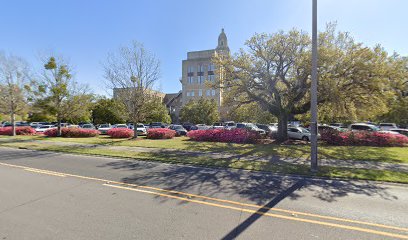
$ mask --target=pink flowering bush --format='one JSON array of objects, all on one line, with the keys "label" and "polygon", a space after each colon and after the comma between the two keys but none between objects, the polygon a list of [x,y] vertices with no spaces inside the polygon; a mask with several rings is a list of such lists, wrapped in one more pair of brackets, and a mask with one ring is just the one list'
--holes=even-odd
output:
[{"label": "pink flowering bush", "polygon": [[170,129],[164,128],[155,128],[151,129],[148,129],[147,134],[147,138],[150,139],[170,139],[176,136],[176,131]]},{"label": "pink flowering bush", "polygon": [[[16,135],[32,135],[36,134],[36,131],[32,128],[28,126],[23,126],[25,127],[16,127]],[[9,127],[0,127],[0,135],[12,135],[12,128],[11,126]]]},{"label": "pink flowering bush", "polygon": [[[61,129],[62,133],[61,137],[70,137],[74,138],[87,137],[95,137],[99,135],[101,133],[97,130],[90,129],[74,128],[63,128]],[[51,128],[53,129],[46,130],[43,134],[49,137],[56,137],[57,135],[57,128]]]},{"label": "pink flowering bush", "polygon": [[187,136],[194,141],[202,141],[217,142],[240,143],[253,143],[258,142],[256,141],[262,137],[258,133],[250,131],[243,129],[234,129],[230,130],[224,129],[210,129],[206,130],[196,130],[188,132]]},{"label": "pink flowering bush", "polygon": [[383,146],[408,146],[408,137],[400,134],[394,134],[377,132],[361,131],[355,132],[351,131],[347,132],[329,131],[325,131],[321,133],[321,137],[320,139],[328,144],[332,145],[349,146],[378,146],[382,147]]},{"label": "pink flowering bush", "polygon": [[113,128],[109,130],[108,129],[107,135],[108,135],[112,138],[130,138],[134,136],[134,131],[130,129],[122,128]]}]

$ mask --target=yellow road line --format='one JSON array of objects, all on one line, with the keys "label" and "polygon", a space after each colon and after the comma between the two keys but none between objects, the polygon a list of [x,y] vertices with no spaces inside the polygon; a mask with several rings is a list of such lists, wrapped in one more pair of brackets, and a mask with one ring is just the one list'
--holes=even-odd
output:
[{"label": "yellow road line", "polygon": [[31,169],[24,169],[25,171],[29,171],[31,172],[45,174],[55,176],[61,177],[65,177],[66,175],[59,173],[52,172],[48,171],[43,171]]},{"label": "yellow road line", "polygon": [[[352,223],[370,226],[391,229],[395,230],[408,232],[408,228],[405,228],[373,223],[360,221],[349,219],[327,216],[309,213],[295,211],[283,209],[275,208],[270,208],[259,205],[253,204],[243,203],[229,200],[221,199],[210,197],[194,194],[181,192],[173,190],[169,190],[153,187],[140,185],[114,181],[98,178],[58,172],[51,172],[51,173],[83,179],[96,181],[100,182],[120,185],[140,188],[175,194],[191,197],[204,199],[219,202],[231,204],[240,206],[251,207],[260,209],[264,209],[277,212],[282,212],[290,214],[295,214],[305,216],[337,221]],[[27,167],[18,165],[14,165],[5,163],[0,163],[2,165],[17,168],[21,168],[25,170],[29,169],[34,171],[40,171],[49,172],[51,171],[40,169]]]},{"label": "yellow road line", "polygon": [[249,213],[254,213],[262,215],[267,216],[289,220],[297,221],[315,224],[333,227],[351,230],[374,234],[391,237],[403,239],[408,239],[408,235],[403,235],[386,232],[363,228],[344,225],[307,219],[298,218],[287,216],[269,213],[260,212],[256,210],[247,209],[235,207],[213,203],[197,200],[180,197],[177,196],[160,193],[145,190],[126,187],[113,185],[109,184],[102,184],[105,186],[127,190],[134,191],[156,195],[190,202],[206,205],[223,208],[246,212]]}]

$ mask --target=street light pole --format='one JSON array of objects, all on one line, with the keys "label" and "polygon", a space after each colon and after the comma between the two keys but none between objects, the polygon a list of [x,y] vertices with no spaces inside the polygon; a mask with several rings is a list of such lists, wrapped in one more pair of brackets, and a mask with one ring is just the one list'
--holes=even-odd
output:
[{"label": "street light pole", "polygon": [[317,0],[313,0],[312,13],[312,58],[311,91],[311,172],[317,172],[318,168],[317,134],[318,130],[317,123],[317,60],[318,56],[317,49]]}]

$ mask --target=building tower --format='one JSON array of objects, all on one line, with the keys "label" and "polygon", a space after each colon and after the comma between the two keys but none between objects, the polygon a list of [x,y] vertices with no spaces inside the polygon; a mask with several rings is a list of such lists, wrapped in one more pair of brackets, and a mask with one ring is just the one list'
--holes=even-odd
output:
[{"label": "building tower", "polygon": [[218,38],[218,45],[216,49],[218,51],[222,51],[227,53],[231,50],[229,50],[227,37],[224,31],[224,28],[222,28],[222,30]]},{"label": "building tower", "polygon": [[191,100],[197,100],[201,98],[212,99],[216,102],[221,113],[222,110],[222,105],[223,93],[221,89],[216,87],[211,87],[211,83],[217,82],[219,78],[216,71],[216,66],[212,63],[212,59],[215,54],[229,54],[230,50],[228,46],[228,40],[223,28],[218,37],[218,44],[215,49],[187,52],[187,59],[182,61],[182,76],[181,80],[182,86],[182,104],[183,106]]}]

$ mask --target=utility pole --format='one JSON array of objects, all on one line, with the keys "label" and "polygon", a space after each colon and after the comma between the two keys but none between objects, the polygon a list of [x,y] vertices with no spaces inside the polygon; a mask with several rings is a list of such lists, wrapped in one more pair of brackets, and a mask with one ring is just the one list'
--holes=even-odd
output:
[{"label": "utility pole", "polygon": [[317,60],[318,56],[317,49],[317,0],[313,0],[312,13],[312,58],[311,91],[311,172],[318,172],[318,159],[317,134],[318,130],[317,117]]}]

